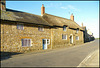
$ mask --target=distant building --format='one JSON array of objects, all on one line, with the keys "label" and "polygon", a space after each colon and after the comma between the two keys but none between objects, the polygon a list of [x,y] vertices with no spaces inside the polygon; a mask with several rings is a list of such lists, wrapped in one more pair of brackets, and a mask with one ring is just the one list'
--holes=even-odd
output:
[{"label": "distant building", "polygon": [[0,17],[1,23],[1,51],[12,52],[21,52],[37,50],[41,50],[57,48],[62,47],[72,46],[77,44],[81,44],[84,43],[83,31],[84,31],[74,20],[74,15],[72,14],[70,18],[71,19],[68,19],[60,17],[45,13],[45,9],[44,5],[42,5],[41,10],[41,14],[40,16],[38,15],[28,13],[14,10],[10,9],[8,9],[4,6],[6,5],[5,1],[1,2],[0,1],[1,7],[1,11],[0,9],[1,15],[1,19]]},{"label": "distant building", "polygon": [[89,40],[91,41],[94,40],[94,37],[92,32],[88,29],[87,32],[89,36]]},{"label": "distant building", "polygon": [[83,30],[84,34],[84,42],[94,41],[93,40],[95,39],[92,32],[88,29],[87,31],[86,27],[85,25],[84,27],[82,22],[82,27],[84,31]]}]

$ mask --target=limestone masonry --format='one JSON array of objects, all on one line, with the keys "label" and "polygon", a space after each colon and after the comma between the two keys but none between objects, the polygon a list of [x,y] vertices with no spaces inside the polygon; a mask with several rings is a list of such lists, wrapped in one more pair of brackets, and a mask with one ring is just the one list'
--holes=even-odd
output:
[{"label": "limestone masonry", "polygon": [[0,17],[1,23],[1,51],[6,52],[22,52],[38,50],[43,50],[56,48],[63,47],[72,46],[77,44],[81,44],[84,43],[84,32],[83,28],[78,25],[74,20],[74,17],[72,13],[71,18],[72,19],[68,19],[60,17],[45,13],[45,9],[44,5],[42,5],[41,10],[41,16],[24,12],[19,11],[15,10],[9,9],[6,8],[5,5],[6,4],[5,1],[1,1],[0,3],[1,5],[0,9],[1,7],[0,13],[1,11],[1,19]]}]

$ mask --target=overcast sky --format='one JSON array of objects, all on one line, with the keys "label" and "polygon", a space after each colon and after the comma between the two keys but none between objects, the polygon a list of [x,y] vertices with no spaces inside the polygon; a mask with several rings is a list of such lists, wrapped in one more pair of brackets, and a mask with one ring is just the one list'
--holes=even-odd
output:
[{"label": "overcast sky", "polygon": [[96,38],[99,37],[99,1],[7,1],[6,3],[6,7],[12,9],[21,11],[30,13],[38,15],[41,15],[41,7],[43,3],[45,7],[45,12],[52,15],[59,16],[65,18],[70,19],[71,12],[72,14],[73,12],[75,22],[79,24],[81,26],[82,21],[84,23],[82,24],[88,28],[86,29],[90,29],[91,33],[92,31],[93,33]]}]

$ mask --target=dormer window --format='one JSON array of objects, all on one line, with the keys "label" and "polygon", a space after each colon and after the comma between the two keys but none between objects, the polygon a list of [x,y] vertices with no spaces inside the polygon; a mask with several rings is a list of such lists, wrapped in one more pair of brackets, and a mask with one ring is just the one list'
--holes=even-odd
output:
[{"label": "dormer window", "polygon": [[40,31],[44,31],[44,28],[42,27],[38,27],[39,32]]},{"label": "dormer window", "polygon": [[63,31],[66,31],[66,26],[63,26]]},{"label": "dormer window", "polygon": [[17,29],[22,30],[24,29],[24,25],[22,24],[17,24]]},{"label": "dormer window", "polygon": [[78,30],[77,28],[76,33],[78,33],[79,29]]}]

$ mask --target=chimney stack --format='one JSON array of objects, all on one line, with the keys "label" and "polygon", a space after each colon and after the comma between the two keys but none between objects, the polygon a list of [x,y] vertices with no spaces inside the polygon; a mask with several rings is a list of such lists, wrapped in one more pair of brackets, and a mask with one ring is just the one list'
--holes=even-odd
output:
[{"label": "chimney stack", "polygon": [[74,21],[74,19],[73,12],[70,17],[70,20]]},{"label": "chimney stack", "polygon": [[45,12],[45,8],[43,4],[42,3],[41,11],[41,15],[42,17]]},{"label": "chimney stack", "polygon": [[6,1],[4,0],[0,0],[0,10],[5,11],[6,11]]},{"label": "chimney stack", "polygon": [[83,28],[83,24],[82,22],[82,26]]}]

